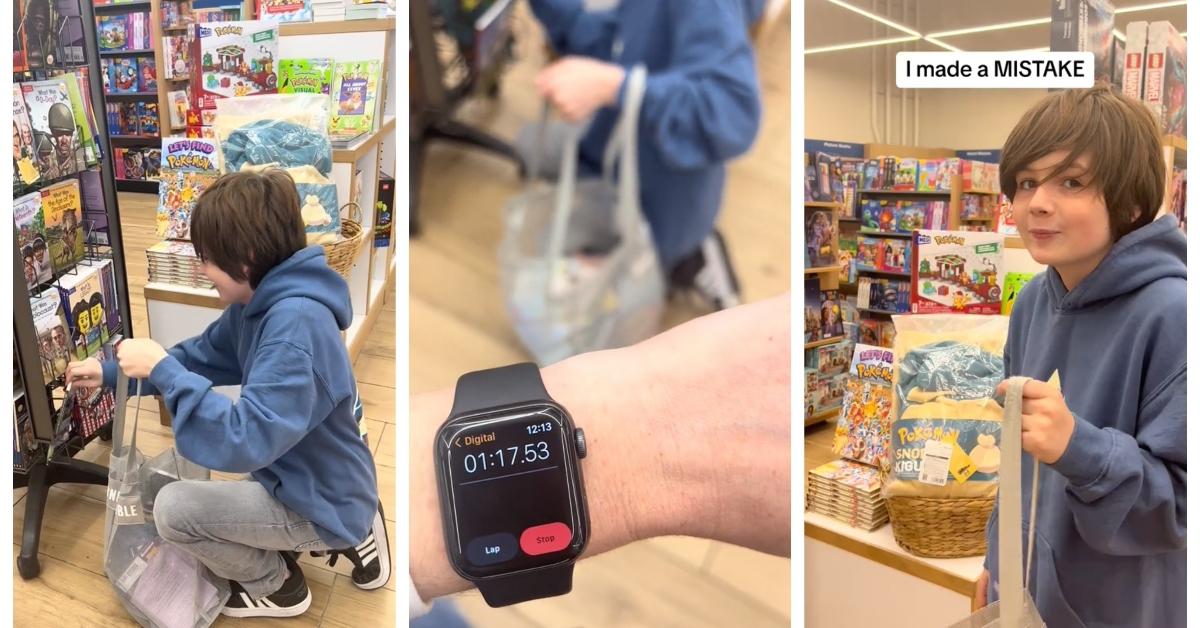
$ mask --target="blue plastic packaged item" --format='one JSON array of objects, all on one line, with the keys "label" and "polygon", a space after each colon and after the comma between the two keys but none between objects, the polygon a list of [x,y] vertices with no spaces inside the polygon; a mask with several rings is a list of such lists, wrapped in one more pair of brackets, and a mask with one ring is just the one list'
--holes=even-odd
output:
[{"label": "blue plastic packaged item", "polygon": [[246,124],[231,132],[222,144],[226,172],[237,172],[246,162],[253,165],[276,164],[283,169],[311,165],[324,175],[328,175],[332,169],[332,150],[328,137],[323,133],[293,122],[274,120],[258,120]]},{"label": "blue plastic packaged item", "polygon": [[993,397],[996,389],[1003,377],[1003,359],[975,345],[951,341],[942,341],[916,348],[906,354],[898,367],[897,383],[900,400],[900,415],[907,407],[906,397],[913,390],[945,392],[948,398],[959,400],[988,399]]}]

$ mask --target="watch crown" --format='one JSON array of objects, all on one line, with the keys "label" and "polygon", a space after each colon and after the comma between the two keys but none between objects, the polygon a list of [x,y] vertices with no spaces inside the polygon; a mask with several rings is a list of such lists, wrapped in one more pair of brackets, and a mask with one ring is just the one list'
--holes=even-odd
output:
[{"label": "watch crown", "polygon": [[584,432],[582,428],[576,428],[574,433],[575,439],[575,446],[579,459],[586,458],[587,450]]}]

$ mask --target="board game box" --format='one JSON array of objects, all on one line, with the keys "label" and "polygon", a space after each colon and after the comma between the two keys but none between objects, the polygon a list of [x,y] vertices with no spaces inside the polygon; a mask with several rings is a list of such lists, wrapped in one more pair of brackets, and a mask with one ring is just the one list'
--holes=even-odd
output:
[{"label": "board game box", "polygon": [[915,243],[913,257],[916,268],[911,284],[912,312],[919,314],[958,312],[976,314],[1000,314],[1002,293],[1003,237],[994,233],[951,231],[917,231],[913,237]]}]

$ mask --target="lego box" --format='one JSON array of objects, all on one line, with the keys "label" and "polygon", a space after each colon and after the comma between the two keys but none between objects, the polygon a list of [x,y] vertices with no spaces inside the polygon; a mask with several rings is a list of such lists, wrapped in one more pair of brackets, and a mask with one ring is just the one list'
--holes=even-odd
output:
[{"label": "lego box", "polygon": [[1003,237],[995,233],[951,231],[919,231],[914,234],[914,268],[911,291],[912,312],[918,314],[943,313],[1000,314],[1002,305],[1003,255]]},{"label": "lego box", "polygon": [[277,67],[279,38],[277,24],[264,21],[236,21],[194,24],[195,37],[192,43],[192,76],[193,104],[198,109],[215,109],[217,99],[262,94],[276,93],[278,86]]},{"label": "lego box", "polygon": [[1150,23],[1147,42],[1143,99],[1158,122],[1163,134],[1186,136],[1186,42],[1168,21]]},{"label": "lego box", "polygon": [[1113,4],[1110,0],[1053,0],[1051,16],[1051,52],[1092,52],[1095,56],[1095,80],[1111,81],[1111,66],[1114,49],[1112,42],[1115,16]]}]

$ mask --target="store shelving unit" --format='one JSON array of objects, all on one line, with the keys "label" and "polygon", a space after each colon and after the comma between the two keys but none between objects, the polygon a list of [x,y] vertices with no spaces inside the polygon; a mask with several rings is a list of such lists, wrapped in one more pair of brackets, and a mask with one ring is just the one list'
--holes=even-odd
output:
[{"label": "store shelving unit", "polygon": [[[358,199],[362,227],[368,236],[352,267],[348,281],[353,311],[352,324],[342,335],[352,359],[358,355],[367,341],[368,334],[383,309],[389,282],[393,281],[396,267],[396,234],[391,238],[389,247],[374,247],[375,205],[380,172],[394,175],[397,162],[395,144],[396,130],[395,99],[389,97],[396,82],[396,70],[393,62],[395,47],[395,20],[359,20],[346,22],[282,25],[279,47],[279,58],[332,58],[336,63],[376,59],[383,61],[375,129],[350,144],[333,150],[333,166],[330,177],[337,185],[339,207],[344,207],[354,199]],[[193,289],[167,284],[149,283],[144,290],[151,336],[160,343],[170,344],[194,334],[217,317],[224,308],[214,290]],[[163,409],[160,416],[168,424],[170,415]],[[343,218],[354,218],[351,210],[343,210]],[[236,388],[223,391],[236,396]]]},{"label": "store shelving unit", "polygon": [[[839,282],[840,266],[835,264],[831,266],[804,268],[804,275],[806,280],[810,277],[817,276],[821,291],[838,291]],[[815,210],[825,210],[832,211],[834,217],[832,247],[833,245],[833,257],[836,261],[839,255],[837,234],[838,228],[838,217],[843,206],[841,202],[823,201],[812,201],[806,200],[804,221],[807,226],[809,212]],[[817,412],[809,413],[806,408],[805,415],[805,426],[821,423],[837,417],[839,410],[834,407]],[[805,343],[805,352],[822,347],[836,344],[845,340],[845,335]]]},{"label": "store shelving unit", "polygon": [[[45,447],[54,438],[56,417],[60,408],[56,395],[65,398],[62,381],[45,381],[42,371],[38,340],[19,254],[14,247],[14,345],[20,381],[24,384],[23,394],[28,404],[35,438],[42,454],[25,473],[13,473],[14,488],[26,488],[21,545],[17,559],[18,573],[26,580],[40,575],[38,555],[42,522],[45,516],[48,491],[55,484],[71,483],[107,485],[107,468],[71,457],[88,443],[76,435],[51,458],[45,455]],[[131,337],[132,328],[118,205],[111,160],[102,153],[100,163],[92,168],[99,170],[107,224],[104,234],[90,233],[88,240],[89,256],[111,257],[121,323],[119,337]],[[88,95],[97,114],[95,121],[97,133],[106,147],[107,124],[100,104],[104,102],[96,33],[94,8],[89,0],[73,0],[78,2],[83,25],[84,57],[89,76]],[[41,80],[57,73],[54,69],[14,74],[14,81]],[[70,177],[61,177],[55,180],[42,181],[18,191],[24,194]],[[69,269],[55,273],[57,277],[74,271]],[[44,290],[56,289],[45,285]]]},{"label": "store shelving unit", "polygon": [[[161,74],[162,60],[160,52],[161,44],[161,15],[157,11],[159,0],[142,0],[142,1],[94,6],[95,15],[126,15],[136,13],[148,14],[147,22],[151,47],[142,49],[103,51],[98,51],[98,56],[108,58],[132,57],[140,60],[151,58],[155,60],[156,90],[125,94],[104,93],[96,108],[98,116],[106,112],[106,105],[111,102],[127,102],[131,100],[157,103],[159,115],[159,134],[111,135],[110,139],[115,140],[108,146],[108,157],[115,163],[115,147],[154,147],[160,144],[163,130],[163,82],[157,78]],[[158,180],[116,179],[117,190],[157,194]],[[97,32],[97,25],[94,19],[90,22],[85,22],[85,27],[95,36]],[[90,0],[79,0],[85,4]]]}]

